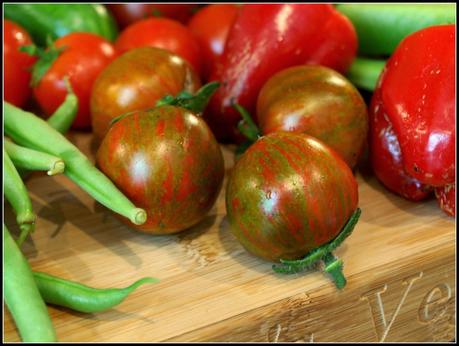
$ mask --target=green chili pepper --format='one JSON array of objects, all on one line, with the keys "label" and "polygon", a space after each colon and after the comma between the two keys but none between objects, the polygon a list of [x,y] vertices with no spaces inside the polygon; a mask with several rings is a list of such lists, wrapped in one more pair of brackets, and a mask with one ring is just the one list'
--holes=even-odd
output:
[{"label": "green chili pepper", "polygon": [[5,301],[19,331],[22,341],[27,342],[52,342],[56,341],[56,334],[46,306],[37,287],[29,264],[18,247],[13,240],[7,228],[3,225],[4,256],[3,269],[4,297]]},{"label": "green chili pepper", "polygon": [[114,41],[118,32],[115,20],[111,14],[104,5],[98,4],[80,3],[76,4],[54,3],[43,4],[33,3],[21,3],[17,4],[5,4],[4,9],[4,13],[5,17],[21,25],[32,37],[35,43],[45,46],[47,37],[51,37],[53,40],[73,32],[90,32],[101,36],[110,41]]},{"label": "green chili pepper", "polygon": [[61,173],[64,171],[65,165],[63,160],[57,157],[52,155],[17,145],[10,140],[6,138],[4,140],[4,148],[14,165],[18,168],[30,170],[46,170],[48,175],[53,175]]},{"label": "green chili pepper", "polygon": [[373,56],[377,55],[390,56],[403,38],[412,33],[428,26],[444,24],[454,24],[456,20],[456,13],[455,4],[360,4],[338,4],[335,8],[350,19],[356,30],[359,43],[358,53],[362,55],[369,55]]},{"label": "green chili pepper", "polygon": [[386,60],[380,59],[373,59],[361,57],[357,57],[352,64],[347,72],[346,76],[356,87],[370,91],[372,91],[375,89],[378,79],[386,64]]},{"label": "green chili pepper", "polygon": [[158,279],[147,277],[143,278],[124,288],[117,288],[101,289],[93,288],[77,282],[67,280],[44,273],[40,272],[34,272],[33,274],[38,288],[44,300],[48,303],[66,307],[76,311],[90,313],[104,311],[113,307],[119,304],[133,291],[141,285],[147,283],[157,283]]},{"label": "green chili pepper", "polygon": [[22,110],[6,102],[4,104],[4,123],[5,133],[13,139],[18,144],[53,155],[63,158],[66,167],[64,174],[72,180],[99,202],[108,208],[128,218],[135,224],[143,224],[146,220],[146,211],[140,208],[136,208],[118,188],[99,170],[95,167],[83,153],[60,133],[54,129],[42,119],[31,113]]},{"label": "green chili pepper", "polygon": [[4,195],[15,211],[18,225],[19,225],[21,232],[18,240],[17,241],[19,245],[21,245],[29,233],[33,231],[36,217],[34,213],[33,214],[32,204],[26,188],[13,163],[4,148],[3,151],[4,179]]}]

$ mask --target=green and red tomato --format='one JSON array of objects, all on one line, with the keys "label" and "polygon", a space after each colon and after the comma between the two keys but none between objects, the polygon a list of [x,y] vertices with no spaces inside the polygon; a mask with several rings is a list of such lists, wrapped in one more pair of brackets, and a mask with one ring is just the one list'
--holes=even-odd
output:
[{"label": "green and red tomato", "polygon": [[350,168],[336,152],[315,138],[308,135],[290,132],[274,132],[259,139],[237,161],[229,177],[226,193],[226,210],[233,234],[248,251],[259,257],[276,262],[282,259],[298,259],[336,237],[358,206],[358,186]]},{"label": "green and red tomato", "polygon": [[109,128],[110,122],[115,118],[125,113],[154,107],[157,101],[167,95],[175,95],[181,91],[196,92],[201,85],[199,77],[191,66],[183,59],[163,49],[150,47],[144,47],[131,50],[120,56],[104,69],[96,81],[91,96],[91,111],[93,132],[98,141],[102,140]]},{"label": "green and red tomato", "polygon": [[147,211],[147,221],[142,225],[136,227],[142,231],[154,234],[168,234],[182,231],[196,224],[204,218],[215,202],[221,189],[224,175],[224,166],[222,154],[218,143],[203,119],[183,108],[169,105],[164,105],[145,110],[131,113],[123,117],[112,125],[101,143],[97,153],[97,165],[135,205]]},{"label": "green and red tomato", "polygon": [[300,65],[285,69],[275,74],[263,85],[258,96],[256,116],[261,132],[267,134],[277,131],[289,131],[306,133],[320,140],[338,152],[351,168],[355,167],[367,142],[368,124],[367,108],[364,100],[357,89],[340,73],[324,66],[316,65]]}]

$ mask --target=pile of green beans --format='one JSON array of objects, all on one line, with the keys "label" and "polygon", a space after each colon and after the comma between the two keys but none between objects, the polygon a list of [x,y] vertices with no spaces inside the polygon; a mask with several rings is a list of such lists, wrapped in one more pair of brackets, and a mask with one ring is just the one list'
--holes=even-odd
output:
[{"label": "pile of green beans", "polygon": [[64,173],[102,204],[138,224],[146,222],[146,214],[144,210],[136,207],[121,193],[105,175],[92,165],[86,157],[71,143],[63,135],[70,127],[76,115],[78,107],[78,100],[66,79],[68,94],[65,100],[52,116],[45,121],[31,113],[22,110],[4,102],[5,134],[9,137],[4,137],[3,161],[4,169],[4,195],[15,211],[21,234],[15,242],[6,226],[3,224],[4,250],[4,299],[19,331],[21,338],[24,342],[50,342],[57,341],[55,331],[46,306],[47,303],[86,313],[105,311],[121,303],[130,293],[143,284],[158,282],[155,278],[145,277],[124,288],[116,288],[100,289],[40,272],[33,272],[20,247],[30,232],[34,230],[36,216],[32,209],[32,204],[22,178],[30,171],[46,171],[48,175]]}]

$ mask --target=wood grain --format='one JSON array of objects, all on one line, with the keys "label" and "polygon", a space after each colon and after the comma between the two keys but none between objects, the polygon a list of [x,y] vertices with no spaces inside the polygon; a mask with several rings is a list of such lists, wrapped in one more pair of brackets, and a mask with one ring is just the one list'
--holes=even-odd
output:
[{"label": "wood grain", "polygon": [[[271,264],[248,254],[231,235],[225,214],[224,189],[210,214],[198,225],[177,235],[155,236],[140,233],[123,224],[109,211],[100,205],[64,176],[49,177],[42,174],[35,174],[26,181],[38,219],[36,231],[22,248],[34,269],[97,287],[122,287],[145,275],[160,278],[160,283],[142,286],[117,307],[102,313],[84,314],[53,306],[48,307],[60,341],[75,342],[234,341],[276,342],[403,341],[419,342],[452,340],[455,334],[455,221],[440,210],[435,200],[413,204],[388,192],[370,175],[357,173],[362,216],[353,233],[335,253],[345,262],[344,270],[348,283],[342,292],[337,291],[329,279],[320,272],[310,272],[289,276],[272,272]],[[94,149],[91,135],[71,133],[68,137],[91,157]],[[4,307],[4,342],[21,340],[9,313]],[[16,236],[18,231],[10,205],[5,205],[5,223]],[[233,148],[224,147],[225,166],[229,171],[233,164]]]}]

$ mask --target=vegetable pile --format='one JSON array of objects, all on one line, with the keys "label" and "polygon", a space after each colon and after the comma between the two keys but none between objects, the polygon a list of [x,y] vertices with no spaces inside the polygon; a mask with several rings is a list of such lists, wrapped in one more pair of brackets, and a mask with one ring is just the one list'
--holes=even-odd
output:
[{"label": "vegetable pile", "polygon": [[[159,281],[151,277],[142,278],[125,288],[100,289],[33,270],[20,248],[29,239],[37,219],[24,182],[32,171],[44,171],[47,175],[64,174],[131,228],[151,235],[180,233],[204,220],[224,188],[227,216],[233,235],[249,253],[270,262],[275,273],[291,274],[322,265],[339,290],[346,286],[343,262],[332,253],[353,232],[361,213],[355,171],[367,159],[379,181],[392,192],[414,202],[435,196],[446,215],[455,216],[455,9],[454,5],[368,4],[111,4],[5,4],[4,35],[4,196],[15,212],[19,233],[16,237],[3,224],[5,300],[23,341],[56,341],[56,334],[45,304],[49,303],[85,313],[101,312],[119,304],[138,286]],[[95,165],[65,136],[68,131],[92,131],[97,146]],[[236,163],[228,173],[228,185],[223,187],[225,168],[220,145],[235,147]]]}]

